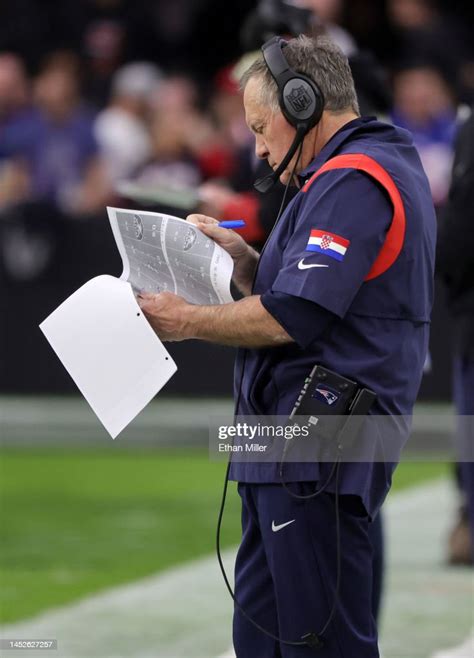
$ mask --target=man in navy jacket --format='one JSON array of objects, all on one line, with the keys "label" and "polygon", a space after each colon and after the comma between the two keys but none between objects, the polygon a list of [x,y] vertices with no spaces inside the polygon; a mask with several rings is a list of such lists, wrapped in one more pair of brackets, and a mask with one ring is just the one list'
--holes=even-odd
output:
[{"label": "man in navy jacket", "polygon": [[[284,47],[285,56],[292,69],[309,77],[319,85],[325,100],[321,119],[305,136],[301,148],[280,176],[282,184],[295,183],[299,190],[276,225],[261,254],[256,253],[236,233],[217,226],[217,220],[197,214],[187,218],[230,253],[234,260],[234,279],[245,298],[222,306],[192,306],[170,292],[142,298],[141,306],[161,340],[201,339],[239,347],[235,385],[238,415],[289,415],[306,376],[318,363],[376,392],[377,398],[372,413],[405,418],[411,414],[420,383],[427,348],[433,289],[435,217],[428,183],[409,133],[371,118],[360,118],[353,82],[346,58],[330,40],[299,37]],[[234,645],[238,658],[298,658],[315,654],[300,638],[309,633],[322,636],[321,658],[377,658],[377,632],[371,610],[372,552],[368,530],[390,487],[394,457],[385,462],[366,461],[342,464],[337,482],[330,479],[332,464],[321,462],[286,462],[282,488],[279,463],[232,462],[230,477],[238,481],[243,507],[243,537],[236,564],[236,609],[234,617]],[[254,63],[243,78],[246,121],[256,140],[256,154],[276,170],[294,140],[295,130],[281,111],[275,83],[263,59]],[[310,500],[297,500],[287,492],[303,496],[329,481],[324,493]],[[336,501],[340,515],[335,527]],[[259,630],[248,617],[268,631]]]}]

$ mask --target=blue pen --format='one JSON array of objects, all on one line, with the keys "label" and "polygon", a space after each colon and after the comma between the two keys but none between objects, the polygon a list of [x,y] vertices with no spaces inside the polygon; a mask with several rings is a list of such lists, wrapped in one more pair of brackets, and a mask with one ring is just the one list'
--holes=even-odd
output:
[{"label": "blue pen", "polygon": [[218,226],[223,228],[234,229],[242,228],[246,226],[246,222],[244,220],[238,219],[240,220],[233,220],[223,221],[219,222]]}]

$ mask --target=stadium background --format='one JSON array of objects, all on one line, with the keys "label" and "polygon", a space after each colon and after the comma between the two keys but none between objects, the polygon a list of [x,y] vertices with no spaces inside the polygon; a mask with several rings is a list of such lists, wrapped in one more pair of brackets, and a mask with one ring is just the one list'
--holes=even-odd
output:
[{"label": "stadium background", "polygon": [[[211,554],[224,465],[209,461],[207,453],[207,416],[230,409],[233,350],[194,342],[169,346],[179,369],[159,398],[112,444],[39,332],[38,323],[81,284],[99,273],[121,274],[121,265],[105,212],[105,204],[138,207],[136,202],[118,195],[107,140],[97,127],[107,111],[132,107],[149,140],[139,159],[139,147],[130,136],[126,176],[148,184],[165,185],[172,175],[181,184],[209,191],[202,209],[224,210],[212,185],[223,181],[246,198],[252,177],[249,137],[243,126],[240,99],[228,71],[242,54],[242,30],[258,3],[250,0],[223,3],[218,0],[134,0],[18,0],[0,7],[0,535],[0,622],[6,625],[0,634],[43,627],[33,624],[38,615],[118,586],[186,565]],[[439,213],[446,197],[457,116],[474,98],[473,9],[465,3],[406,0],[313,1],[318,18],[351,48],[374,55],[386,82],[390,102],[382,114],[415,129]],[[394,487],[393,528],[397,528],[398,495],[419,497],[425,534],[410,537],[416,522],[399,526],[408,552],[397,557],[398,547],[388,544],[396,563],[390,565],[382,638],[391,656],[424,657],[440,645],[462,639],[472,618],[468,571],[451,572],[442,565],[445,537],[457,499],[449,487],[450,473],[448,443],[453,427],[450,400],[450,322],[441,285],[437,284],[431,343],[431,365],[420,390],[420,432],[440,439],[442,453],[402,464]],[[217,656],[230,642],[227,624],[231,606],[218,582],[217,569],[202,572],[204,581],[193,582],[201,563],[171,595],[156,604],[156,615],[142,632],[153,638],[154,625],[169,630],[151,641],[154,656]],[[38,115],[77,114],[81,128],[70,132],[82,164],[67,152],[55,152],[53,168],[42,151]],[[57,655],[148,655],[145,649],[124,648],[134,631],[125,627],[115,618],[102,620],[124,645],[108,650],[106,644],[69,646]],[[238,503],[234,494],[229,505],[223,545],[231,547],[238,543]],[[209,633],[190,646],[176,641],[182,629],[197,632],[191,620],[197,616]],[[116,75],[131,61],[141,65],[118,85]],[[418,626],[402,612],[419,601]],[[68,179],[44,180],[57,169],[72,172]],[[150,207],[184,216],[183,210],[156,204]],[[151,79],[157,88],[144,98],[142,86]],[[82,628],[95,638],[93,615]],[[168,606],[178,608],[172,620],[163,615]],[[214,614],[222,621],[220,630],[213,629]],[[412,117],[406,109],[419,102]],[[431,503],[422,496],[431,490]]]}]

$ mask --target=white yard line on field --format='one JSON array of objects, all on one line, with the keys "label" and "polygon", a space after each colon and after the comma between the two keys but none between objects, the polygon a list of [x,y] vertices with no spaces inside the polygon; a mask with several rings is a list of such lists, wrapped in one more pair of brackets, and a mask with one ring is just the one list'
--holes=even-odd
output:
[{"label": "white yard line on field", "polygon": [[[215,558],[210,556],[127,585],[113,588],[75,603],[46,612],[31,620],[2,627],[0,633],[1,638],[58,639],[58,651],[41,650],[41,658],[209,658],[224,650],[230,644],[231,603],[226,597]],[[228,568],[232,574],[233,552],[224,554]],[[1,658],[13,656],[11,651],[0,651]]]},{"label": "white yard line on field", "polygon": [[[41,658],[206,658],[222,654],[230,644],[232,605],[221,579],[215,558],[211,556],[125,586],[116,587],[73,604],[47,612],[33,619],[1,628],[2,638],[58,638],[58,650],[53,652],[41,651]],[[392,495],[385,506],[388,555],[387,587],[381,633],[384,658],[429,658],[432,651],[458,642],[468,634],[472,621],[473,607],[472,594],[473,578],[472,571],[465,569],[448,569],[442,564],[446,529],[455,507],[453,491],[447,482],[438,481],[433,483]],[[226,553],[227,570],[232,574],[233,550]],[[10,651],[4,651],[1,658],[13,655]],[[224,656],[232,658],[232,651]]]}]

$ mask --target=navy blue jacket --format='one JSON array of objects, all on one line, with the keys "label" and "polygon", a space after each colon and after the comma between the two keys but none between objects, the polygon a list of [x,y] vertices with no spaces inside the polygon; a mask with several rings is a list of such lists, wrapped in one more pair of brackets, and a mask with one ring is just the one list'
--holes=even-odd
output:
[{"label": "navy blue jacket", "polygon": [[[430,314],[432,305],[436,220],[428,182],[410,135],[407,131],[371,118],[360,118],[343,125],[301,175],[304,185],[288,206],[261,254],[253,292],[261,296],[262,303],[294,339],[294,343],[272,348],[239,350],[235,370],[235,390],[238,401],[237,414],[289,415],[305,379],[316,362],[374,390],[378,397],[371,413],[410,416],[419,389],[428,343]],[[340,492],[360,495],[369,514],[375,514],[390,487],[393,463],[352,463],[342,465]],[[277,463],[235,463],[231,466],[231,478],[243,482],[280,482],[279,468]],[[285,465],[285,481],[324,481],[331,464],[289,463]],[[339,156],[353,155],[362,156],[355,159],[383,173],[395,191],[369,171],[347,166],[314,176],[324,164]],[[395,224],[398,219],[399,245],[396,257],[381,250]],[[400,215],[403,219],[403,230],[400,234]]]}]

